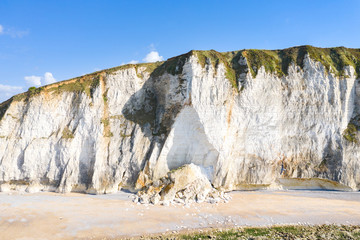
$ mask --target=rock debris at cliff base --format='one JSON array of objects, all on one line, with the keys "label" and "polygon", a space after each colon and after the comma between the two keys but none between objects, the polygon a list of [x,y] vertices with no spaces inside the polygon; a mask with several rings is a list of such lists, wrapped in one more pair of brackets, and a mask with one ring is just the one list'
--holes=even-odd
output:
[{"label": "rock debris at cliff base", "polygon": [[200,167],[193,164],[189,164],[169,172],[167,176],[153,182],[142,188],[137,194],[137,196],[134,201],[146,204],[150,203],[155,204],[169,205],[170,203],[189,204],[196,202],[200,203],[203,202],[215,203],[222,202],[227,202],[230,198],[228,195],[213,188],[207,177],[202,173],[202,169]]}]

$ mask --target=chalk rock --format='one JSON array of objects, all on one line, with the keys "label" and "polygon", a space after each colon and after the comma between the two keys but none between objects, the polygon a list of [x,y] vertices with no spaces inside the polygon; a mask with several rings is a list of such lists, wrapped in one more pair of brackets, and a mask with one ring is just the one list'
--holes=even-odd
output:
[{"label": "chalk rock", "polygon": [[151,203],[155,204],[160,203],[169,203],[173,202],[177,203],[186,204],[193,202],[202,202],[206,201],[211,202],[218,202],[225,199],[224,195],[213,188],[203,169],[202,168],[191,163],[183,166],[168,173],[167,177],[164,177],[160,180],[146,186],[143,190],[138,192],[139,200],[142,203]]},{"label": "chalk rock", "polygon": [[360,190],[360,107],[359,50],[342,48],[322,49],[309,46],[301,46],[277,51],[246,50],[223,53],[213,51],[193,51],[162,62],[120,66],[46,86],[17,95],[0,104],[0,178],[1,190],[76,192],[99,194],[113,193],[125,189],[135,192],[145,191],[141,198],[143,202],[162,203],[176,199],[180,202],[205,201],[213,195],[213,199],[221,199],[221,192],[236,190],[269,189],[322,189]]}]

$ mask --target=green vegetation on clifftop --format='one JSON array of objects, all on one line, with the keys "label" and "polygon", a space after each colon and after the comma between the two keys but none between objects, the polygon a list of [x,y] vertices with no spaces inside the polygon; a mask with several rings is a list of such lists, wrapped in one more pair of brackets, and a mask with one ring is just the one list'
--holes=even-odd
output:
[{"label": "green vegetation on clifftop", "polygon": [[198,59],[201,66],[205,68],[205,65],[209,63],[210,64],[216,69],[220,63],[224,64],[226,72],[225,74],[226,78],[230,81],[231,85],[236,89],[237,89],[237,77],[236,72],[233,68],[230,60],[232,59],[227,58],[226,54],[218,52],[214,50],[211,50],[207,51],[193,51],[196,55]]},{"label": "green vegetation on clifftop", "polygon": [[94,90],[96,89],[100,82],[100,74],[96,74],[98,75],[87,75],[68,81],[61,82],[55,85],[51,85],[46,89],[50,92],[54,92],[58,94],[62,93],[63,92],[73,92],[82,93],[82,92],[86,93],[88,97],[93,97]]},{"label": "green vegetation on clifftop", "polygon": [[294,63],[302,68],[303,68],[303,61],[306,54],[312,59],[323,64],[327,71],[332,73],[340,77],[344,77],[344,66],[353,66],[358,76],[360,75],[360,49],[352,49],[343,47],[329,48],[318,48],[308,45],[279,50],[275,50],[271,51],[267,50],[244,50],[243,56],[247,57],[249,67],[254,77],[257,73],[257,70],[263,65],[268,72],[275,72],[280,76],[288,74],[288,68],[291,63]]},{"label": "green vegetation on clifftop", "polygon": [[12,102],[17,101],[28,100],[32,97],[36,95],[41,93],[44,89],[43,87],[36,88],[34,87],[30,87],[27,92],[22,93],[14,96],[2,103],[0,103],[0,122],[4,116],[7,110],[10,106]]},{"label": "green vegetation on clifftop", "polygon": [[360,76],[360,49],[354,49],[342,47],[330,48],[317,48],[308,46],[308,52],[311,58],[314,60],[322,63],[329,72],[331,67],[331,72],[338,76],[342,77],[346,77],[344,71],[344,66],[350,66],[354,67],[357,76]]},{"label": "green vegetation on clifftop", "polygon": [[[139,78],[143,78],[143,71],[147,72],[154,78],[161,76],[165,73],[174,75],[182,73],[184,65],[191,55],[195,55],[203,68],[209,63],[216,69],[220,63],[224,64],[226,77],[234,88],[238,89],[238,80],[241,74],[249,72],[255,78],[259,70],[263,66],[267,72],[273,73],[281,77],[287,75],[290,64],[294,63],[302,68],[305,55],[307,54],[314,60],[323,64],[327,71],[332,73],[339,77],[346,77],[344,71],[344,66],[351,66],[355,68],[357,76],[360,76],[360,49],[354,49],[342,47],[328,48],[319,48],[307,45],[278,50],[258,50],[252,49],[228,52],[218,52],[214,50],[204,51],[194,50],[182,55],[171,58],[163,62],[133,64],[129,64],[103,70],[65,81],[60,82],[39,88],[30,88],[27,92],[16,95],[12,97],[12,101],[19,101],[26,100],[44,91],[57,93],[66,92],[77,92],[86,93],[89,97],[93,97],[93,92],[99,84],[99,79],[101,75],[112,74],[120,70],[135,69],[136,73]],[[7,104],[0,104],[0,120],[4,114]]]},{"label": "green vegetation on clifftop", "polygon": [[[324,65],[327,71],[332,73],[339,77],[345,77],[344,70],[344,66],[352,66],[356,71],[357,76],[360,76],[360,49],[354,49],[342,47],[328,48],[318,48],[307,45],[278,50],[260,50],[252,49],[229,52],[221,53],[213,50],[207,51],[195,51],[199,59],[199,63],[204,66],[208,58],[210,60],[211,64],[216,65],[220,62],[224,63],[228,71],[236,72],[236,79],[238,79],[240,73],[246,73],[248,69],[254,78],[256,76],[259,69],[263,66],[266,72],[273,73],[281,77],[282,76],[288,75],[288,67],[293,63],[303,68],[305,55],[308,54],[310,58]],[[239,62],[240,58],[246,58],[247,66],[240,65]],[[227,76],[230,81],[233,82],[233,76]]]}]

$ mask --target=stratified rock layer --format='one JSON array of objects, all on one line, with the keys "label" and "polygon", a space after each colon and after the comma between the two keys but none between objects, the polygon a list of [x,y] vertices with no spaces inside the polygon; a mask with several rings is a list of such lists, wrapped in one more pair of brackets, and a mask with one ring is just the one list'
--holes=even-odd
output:
[{"label": "stratified rock layer", "polygon": [[[304,47],[304,55],[299,54],[291,62],[278,51],[283,70],[272,71],[272,65],[267,65],[267,58],[255,61],[249,51],[232,53],[202,52],[193,51],[163,63],[132,65],[104,71],[62,82],[16,96],[0,105],[0,189],[4,191],[14,189],[32,192],[41,190],[65,192],[74,191],[93,193],[106,193],[115,192],[122,188],[147,192],[151,188],[163,186],[151,193],[146,201],[166,201],[177,196],[181,200],[184,189],[193,189],[189,196],[204,199],[212,190],[226,191],[240,189],[289,188],[320,188],[350,190],[360,190],[360,150],[358,142],[360,88],[357,74],[360,70],[360,60],[354,57],[350,65],[338,55],[339,62],[333,55],[319,55],[320,60],[314,59],[314,48]],[[195,178],[180,187],[170,171],[185,166],[188,171],[196,171]],[[321,60],[330,58],[336,63],[341,63],[341,69]],[[171,184],[175,184],[162,196],[158,193]],[[200,185],[207,191],[196,192]],[[256,67],[255,63],[265,64]],[[191,185],[195,180],[199,183]]]}]

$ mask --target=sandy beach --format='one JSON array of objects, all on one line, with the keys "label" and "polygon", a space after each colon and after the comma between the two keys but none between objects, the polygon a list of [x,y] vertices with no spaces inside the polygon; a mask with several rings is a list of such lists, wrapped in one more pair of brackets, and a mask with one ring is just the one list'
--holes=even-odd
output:
[{"label": "sandy beach", "polygon": [[266,226],[280,224],[337,224],[360,225],[360,194],[356,192],[318,191],[246,191],[228,193],[233,198],[227,203],[212,204],[206,203],[195,203],[188,206],[180,205],[160,206],[136,204],[132,202],[131,194],[124,192],[108,195],[101,195],[42,193],[0,193],[0,239],[90,239],[117,238],[137,236],[148,234],[180,231],[204,228],[210,228],[244,226]]}]

